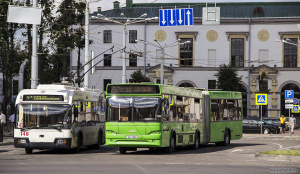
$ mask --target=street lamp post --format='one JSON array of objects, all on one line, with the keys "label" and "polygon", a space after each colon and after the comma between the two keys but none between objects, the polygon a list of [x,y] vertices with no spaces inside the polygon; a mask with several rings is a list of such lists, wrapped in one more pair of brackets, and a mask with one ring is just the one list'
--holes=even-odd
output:
[{"label": "street lamp post", "polygon": [[[133,20],[127,19],[128,20],[124,23],[108,18],[99,13],[96,15],[101,18],[100,19],[111,22],[123,25],[123,49],[124,47],[122,54],[123,63],[122,68],[122,83],[126,83],[127,79],[126,72],[126,30],[126,26],[132,24],[140,22],[149,21],[149,20],[158,19],[158,17],[148,18],[144,18],[147,17],[147,14],[145,13],[139,17]],[[124,16],[123,12],[122,14],[121,12],[121,16]]]},{"label": "street lamp post", "polygon": [[[90,62],[89,61],[89,57],[90,59],[89,54],[89,3],[100,1],[102,0],[93,0],[91,1],[85,1],[86,5],[85,14],[85,63],[86,65],[84,67],[84,72],[87,72],[89,69],[90,65],[86,63]],[[87,88],[88,88],[89,84],[89,73],[86,73],[84,76],[84,87]],[[79,2],[83,2],[80,0],[79,0]]]}]

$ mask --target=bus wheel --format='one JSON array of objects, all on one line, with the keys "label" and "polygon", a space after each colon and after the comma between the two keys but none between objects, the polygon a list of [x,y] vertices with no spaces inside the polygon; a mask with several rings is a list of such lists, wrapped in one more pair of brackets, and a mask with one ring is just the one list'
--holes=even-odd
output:
[{"label": "bus wheel", "polygon": [[120,154],[126,154],[126,148],[122,147],[119,147],[119,150]]},{"label": "bus wheel", "polygon": [[199,137],[197,132],[195,135],[195,144],[193,146],[193,150],[197,150],[199,147],[199,143],[200,145],[199,141]]},{"label": "bus wheel", "polygon": [[101,132],[99,132],[98,139],[98,149],[100,149],[102,144],[102,136]]},{"label": "bus wheel", "polygon": [[74,149],[75,153],[79,153],[80,151],[80,149],[82,145],[82,134],[79,134],[78,136],[77,143],[77,147]]},{"label": "bus wheel", "polygon": [[32,154],[33,150],[34,149],[29,148],[25,148],[26,155],[27,154]]},{"label": "bus wheel", "polygon": [[174,136],[172,136],[170,142],[170,146],[166,148],[166,152],[169,153],[173,153],[171,152],[175,151],[175,140]]},{"label": "bus wheel", "polygon": [[226,146],[230,145],[230,135],[227,129],[225,132],[223,145]]}]

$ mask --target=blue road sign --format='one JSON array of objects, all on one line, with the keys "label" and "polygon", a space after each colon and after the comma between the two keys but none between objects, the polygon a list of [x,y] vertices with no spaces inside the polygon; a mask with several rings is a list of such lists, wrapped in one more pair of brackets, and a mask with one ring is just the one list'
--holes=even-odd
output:
[{"label": "blue road sign", "polygon": [[256,94],[256,105],[267,105],[267,94]]},{"label": "blue road sign", "polygon": [[285,90],[285,98],[288,99],[293,99],[294,98],[293,94],[293,90]]},{"label": "blue road sign", "polygon": [[292,111],[294,113],[298,113],[299,111],[299,106],[298,105],[294,105]]},{"label": "blue road sign", "polygon": [[293,103],[294,105],[298,104],[298,101],[300,101],[296,98],[293,99]]},{"label": "blue road sign", "polygon": [[193,24],[193,9],[191,8],[187,8],[189,9],[160,9],[159,12],[159,25],[162,26],[192,26]]}]

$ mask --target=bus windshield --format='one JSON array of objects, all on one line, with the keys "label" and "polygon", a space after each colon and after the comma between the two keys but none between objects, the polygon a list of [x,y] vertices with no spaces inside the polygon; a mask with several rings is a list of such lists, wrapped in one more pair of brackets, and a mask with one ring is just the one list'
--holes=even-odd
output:
[{"label": "bus windshield", "polygon": [[109,105],[108,116],[108,120],[113,121],[120,121],[124,122],[133,121],[143,121],[141,122],[148,121],[160,121],[161,117],[161,99],[159,98],[143,97],[126,97],[122,98],[110,97],[112,98],[108,98]]},{"label": "bus windshield", "polygon": [[23,120],[23,128],[53,128],[55,129],[60,128],[58,129],[65,128],[70,128],[72,113],[71,107],[70,105],[46,104],[22,104],[18,105],[18,120],[21,121]]}]

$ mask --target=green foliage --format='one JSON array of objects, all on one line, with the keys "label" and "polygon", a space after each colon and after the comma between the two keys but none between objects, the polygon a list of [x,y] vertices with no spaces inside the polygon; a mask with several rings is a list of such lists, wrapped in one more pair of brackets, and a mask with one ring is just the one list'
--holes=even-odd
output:
[{"label": "green foliage", "polygon": [[[21,63],[24,59],[24,53],[21,49],[20,47],[20,43],[16,40],[16,34],[19,29],[22,28],[22,25],[14,23],[9,23],[5,20],[7,20],[7,16],[8,6],[9,1],[5,1],[1,0],[0,3],[0,59],[0,70],[3,74],[3,85],[2,87],[4,95],[4,100],[3,105],[5,106],[4,109],[6,109],[6,106],[11,103],[12,93],[12,89],[13,77],[18,74]],[[14,1],[14,2],[9,5],[19,5],[19,1]]]},{"label": "green foliage", "polygon": [[236,68],[235,68],[230,65],[221,64],[217,73],[213,75],[217,77],[217,85],[218,89],[221,89],[225,91],[238,91],[240,87],[240,83],[242,78],[242,76],[238,77],[238,73]]},{"label": "green foliage", "polygon": [[272,151],[260,152],[261,154],[276,155],[285,155],[296,156],[300,156],[300,149],[297,149],[293,150],[278,150]]},{"label": "green foliage", "polygon": [[140,70],[136,70],[138,71],[133,71],[135,72],[131,73],[131,77],[132,81],[131,82],[137,83],[146,82],[150,82],[150,79],[144,75],[142,71]]}]

